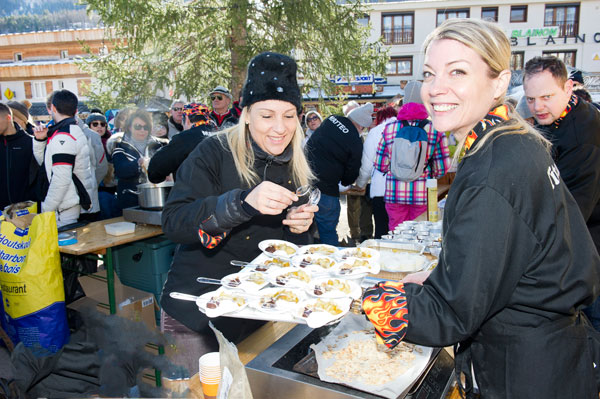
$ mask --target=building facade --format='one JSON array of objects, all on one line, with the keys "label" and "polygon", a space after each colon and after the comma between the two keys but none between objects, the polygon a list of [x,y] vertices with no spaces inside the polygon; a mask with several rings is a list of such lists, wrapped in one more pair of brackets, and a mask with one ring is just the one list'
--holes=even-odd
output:
[{"label": "building facade", "polygon": [[526,2],[518,2],[505,0],[483,1],[454,0],[448,1],[435,0],[382,2],[366,2],[369,9],[368,19],[371,24],[371,41],[381,37],[385,48],[389,49],[390,60],[387,69],[387,85],[400,85],[402,81],[421,79],[423,60],[422,45],[427,35],[446,19],[459,17],[488,19],[498,22],[511,39],[512,51],[511,66],[513,70],[520,70],[528,60],[534,57],[548,54],[557,56],[564,60],[567,65],[584,71],[587,86],[590,91],[600,93],[600,0],[585,0],[572,2],[545,0],[530,0]]},{"label": "building facade", "polygon": [[18,101],[28,99],[33,105],[45,103],[47,94],[55,90],[66,89],[76,94],[81,101],[87,100],[87,91],[92,82],[92,77],[78,66],[77,59],[88,56],[82,45],[83,41],[96,54],[108,51],[111,46],[110,42],[105,41],[105,35],[104,28],[68,30],[6,34],[0,35],[0,99],[4,102],[11,100]]}]

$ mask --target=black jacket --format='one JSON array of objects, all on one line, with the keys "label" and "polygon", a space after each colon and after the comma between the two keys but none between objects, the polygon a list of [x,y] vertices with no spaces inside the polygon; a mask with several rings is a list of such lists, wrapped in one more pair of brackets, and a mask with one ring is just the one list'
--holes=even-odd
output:
[{"label": "black jacket", "polygon": [[574,199],[557,172],[550,155],[533,136],[509,134],[488,140],[478,152],[464,159],[459,166],[447,198],[443,223],[443,248],[438,265],[423,285],[405,284],[409,320],[405,340],[431,346],[445,346],[460,342],[456,359],[459,369],[470,374],[469,356],[472,355],[475,377],[484,398],[596,398],[598,394],[592,374],[593,368],[585,330],[573,320],[580,309],[592,303],[600,291],[600,260]]},{"label": "black jacket", "polygon": [[17,131],[15,135],[4,136],[0,136],[0,212],[8,205],[27,200],[37,200],[35,194],[35,177],[39,168],[33,154],[32,137],[22,130],[18,124],[13,123]]},{"label": "black jacket", "polygon": [[306,145],[306,153],[312,169],[318,179],[316,186],[326,195],[339,197],[339,188],[338,184],[347,185],[354,183],[359,174],[363,147],[363,143],[357,130],[351,121],[347,117],[333,115],[326,118],[311,136]]},{"label": "black jacket", "polygon": [[218,125],[218,130],[222,130],[233,126],[238,124],[239,120],[239,116],[237,112],[232,108],[222,115],[217,114],[214,110],[210,112],[209,117]]},{"label": "black jacket", "polygon": [[543,131],[553,144],[553,156],[562,178],[577,202],[589,229],[597,249],[600,251],[600,112],[591,104],[580,99],[577,104],[564,118],[556,128],[552,125],[546,126],[537,126]]},{"label": "black jacket", "polygon": [[[163,289],[161,304],[164,311],[191,329],[209,336],[213,335],[207,326],[208,318],[199,312],[196,303],[169,298],[169,292],[173,291],[197,295],[214,290],[216,286],[199,284],[194,280],[200,276],[220,279],[228,274],[239,272],[240,268],[229,265],[231,260],[251,261],[262,252],[258,249],[258,242],[267,239],[284,239],[300,244],[309,243],[309,234],[292,234],[282,223],[286,213],[274,216],[260,214],[247,204],[242,205],[242,199],[250,188],[243,184],[237,174],[231,153],[223,136],[217,135],[204,139],[186,159],[177,172],[177,179],[162,214],[162,229],[169,239],[178,243],[173,262]],[[272,157],[254,147],[256,158],[254,168],[263,180],[271,181],[294,191],[295,187],[289,168],[289,157]],[[223,317],[212,321],[231,341],[239,341],[244,325],[240,320]],[[222,242],[211,250],[206,247],[200,241],[200,230],[206,235],[216,236],[227,232]]]},{"label": "black jacket", "polygon": [[176,172],[179,167],[196,146],[205,138],[208,133],[215,129],[200,126],[186,130],[174,136],[169,143],[154,154],[150,161],[148,168],[148,177],[151,183],[159,183],[165,180],[168,175]]}]

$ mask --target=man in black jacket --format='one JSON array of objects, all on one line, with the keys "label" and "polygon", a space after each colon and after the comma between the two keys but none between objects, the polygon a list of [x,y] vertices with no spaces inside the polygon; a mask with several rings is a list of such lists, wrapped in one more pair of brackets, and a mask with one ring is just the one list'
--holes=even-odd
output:
[{"label": "man in black jacket", "polygon": [[[536,127],[544,132],[546,136],[552,143],[553,158],[566,185],[577,202],[595,244],[596,249],[600,251],[600,114],[593,105],[573,95],[573,81],[569,79],[564,63],[555,57],[534,57],[525,65],[524,87],[527,104],[536,121]],[[596,329],[600,330],[600,303],[598,299],[587,311]]]},{"label": "man in black jacket", "polygon": [[11,109],[3,103],[0,103],[0,188],[0,211],[10,204],[16,203],[27,200],[35,200],[34,191],[34,177],[38,168],[33,156],[32,139],[17,123],[13,121],[13,115]]},{"label": "man in black jacket", "polygon": [[306,145],[307,157],[318,180],[316,186],[321,190],[321,198],[319,204],[319,211],[315,214],[315,218],[321,242],[335,246],[339,245],[336,229],[340,216],[339,189],[338,184],[347,185],[353,184],[359,174],[363,145],[359,132],[371,125],[372,121],[373,104],[368,103],[351,111],[347,117],[336,115],[329,116],[311,136]]},{"label": "man in black jacket", "polygon": [[185,105],[183,113],[183,122],[185,130],[174,136],[168,144],[160,149],[151,159],[148,168],[148,178],[153,183],[159,183],[163,181],[172,173],[174,178],[179,167],[187,157],[202,140],[212,132],[216,130],[216,125],[210,116],[210,111],[206,105],[200,104],[193,103]]}]

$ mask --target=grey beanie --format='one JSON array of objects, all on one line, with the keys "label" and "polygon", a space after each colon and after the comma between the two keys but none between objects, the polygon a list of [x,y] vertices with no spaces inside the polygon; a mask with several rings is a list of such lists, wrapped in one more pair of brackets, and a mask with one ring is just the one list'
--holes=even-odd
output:
[{"label": "grey beanie", "polygon": [[365,128],[369,127],[373,121],[372,115],[374,111],[374,107],[372,103],[369,102],[359,107],[354,109],[349,113],[347,117],[354,122],[361,126]]},{"label": "grey beanie", "polygon": [[89,127],[91,123],[95,121],[100,121],[105,123],[107,122],[105,116],[99,113],[91,113],[86,119],[85,123],[86,123]]},{"label": "grey beanie", "polygon": [[406,84],[404,91],[404,95],[403,104],[412,103],[416,103],[423,104],[421,97],[421,91],[422,83],[419,81],[411,81]]}]

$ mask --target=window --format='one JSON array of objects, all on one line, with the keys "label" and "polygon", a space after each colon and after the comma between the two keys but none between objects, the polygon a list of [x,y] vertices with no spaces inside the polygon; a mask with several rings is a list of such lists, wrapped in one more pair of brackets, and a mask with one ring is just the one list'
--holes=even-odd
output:
[{"label": "window", "polygon": [[414,13],[406,13],[404,14],[382,15],[382,33],[384,44],[414,44]]},{"label": "window", "polygon": [[59,80],[58,83],[58,89],[60,90],[65,89],[65,85],[63,80]]},{"label": "window", "polygon": [[515,71],[524,69],[523,68],[524,62],[524,52],[520,51],[521,52],[512,52],[511,55],[511,60],[510,64],[511,70],[515,70]]},{"label": "window", "polygon": [[498,7],[483,7],[482,9],[481,18],[488,21],[498,22]]},{"label": "window", "polygon": [[510,22],[513,23],[523,22],[527,22],[527,6],[511,6],[510,13]]},{"label": "window", "polygon": [[387,75],[399,75],[397,76],[406,75],[412,75],[412,56],[407,57],[392,57],[390,61],[387,66]]},{"label": "window", "polygon": [[17,62],[23,61],[22,60],[22,53],[14,53],[14,61]]},{"label": "window", "polygon": [[60,59],[67,59],[69,58],[68,51],[69,50],[61,50],[60,53]]},{"label": "window", "polygon": [[32,87],[32,92],[33,98],[45,98],[46,96],[46,87],[45,82],[33,82]]},{"label": "window", "polygon": [[369,14],[363,14],[363,15],[358,17],[357,20],[357,21],[360,25],[364,27],[368,27],[370,19],[370,18]]},{"label": "window", "polygon": [[579,11],[579,5],[565,5],[559,6],[547,5],[545,11],[544,22],[544,26],[559,26],[559,36],[575,37],[578,33]]},{"label": "window", "polygon": [[576,57],[576,51],[545,51],[544,50],[543,55],[548,56],[554,56],[562,60],[565,64],[567,66],[575,67]]},{"label": "window", "polygon": [[469,18],[469,9],[446,9],[442,10],[437,10],[437,27],[443,22],[448,19],[457,18]]}]

